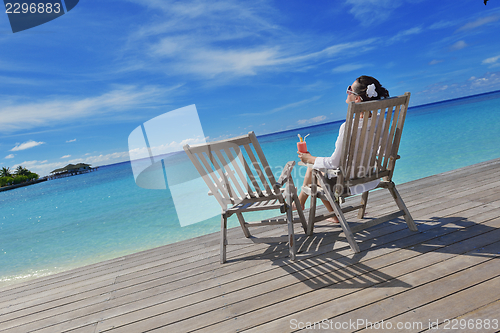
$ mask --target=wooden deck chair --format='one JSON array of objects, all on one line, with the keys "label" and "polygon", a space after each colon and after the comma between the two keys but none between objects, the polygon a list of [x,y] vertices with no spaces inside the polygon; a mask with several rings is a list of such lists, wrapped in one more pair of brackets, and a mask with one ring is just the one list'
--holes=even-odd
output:
[{"label": "wooden deck chair", "polygon": [[[277,182],[254,133],[249,131],[250,134],[234,138],[195,146],[185,145],[183,148],[209,188],[209,195],[213,195],[222,208],[221,221],[220,254],[220,262],[224,263],[226,259],[226,245],[231,244],[288,242],[290,259],[295,260],[295,243],[293,223],[301,222],[306,233],[307,224],[301,208],[291,174],[295,161],[287,162]],[[275,224],[288,224],[288,236],[281,237],[259,238],[252,237],[248,228]],[[286,213],[286,219],[255,222],[246,222],[242,213],[262,210],[280,210],[281,214]],[[227,240],[227,220],[232,214],[236,214],[244,234],[248,239],[242,241]],[[294,220],[291,207],[292,200],[298,208],[298,218]]]},{"label": "wooden deck chair", "polygon": [[[354,233],[366,228],[398,217],[403,216],[410,230],[414,231],[418,230],[410,214],[397,190],[392,180],[396,160],[399,158],[398,151],[410,96],[408,92],[403,95],[393,98],[349,104],[346,120],[341,158],[339,169],[335,170],[313,170],[311,185],[303,188],[311,197],[311,205],[308,222],[308,235],[312,234],[315,220],[316,198],[326,199],[332,206],[352,250],[358,254],[359,248],[353,237],[353,232],[346,221],[344,213],[358,209],[358,219],[363,219],[367,203],[369,190],[377,188],[385,188],[389,190],[399,209],[397,212],[372,220],[361,228],[355,228]],[[360,205],[340,208],[345,198],[362,192]]]}]

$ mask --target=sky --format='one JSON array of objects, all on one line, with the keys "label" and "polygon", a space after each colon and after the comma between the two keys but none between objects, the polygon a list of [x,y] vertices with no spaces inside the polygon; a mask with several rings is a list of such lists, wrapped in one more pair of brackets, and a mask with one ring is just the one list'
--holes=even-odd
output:
[{"label": "sky", "polygon": [[485,7],[482,0],[443,1],[421,0],[256,1],[82,0],[69,12],[54,21],[13,34],[6,14],[0,14],[0,167],[14,168],[21,165],[42,176],[70,163],[87,163],[93,166],[106,165],[129,160],[128,137],[138,126],[169,111],[195,104],[205,138],[213,140],[245,134],[252,131],[260,135],[345,119],[346,109],[346,88],[360,75],[374,76],[395,96],[410,90],[412,106],[500,90],[500,0],[490,0]]}]

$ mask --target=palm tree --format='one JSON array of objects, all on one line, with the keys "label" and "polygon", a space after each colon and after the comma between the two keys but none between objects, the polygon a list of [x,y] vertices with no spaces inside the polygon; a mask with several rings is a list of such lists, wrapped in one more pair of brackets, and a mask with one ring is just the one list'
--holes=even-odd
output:
[{"label": "palm tree", "polygon": [[5,168],[7,167],[2,167],[2,169],[0,171],[0,176],[3,177],[11,177],[12,175],[10,171],[10,168],[9,167]]},{"label": "palm tree", "polygon": [[16,175],[22,175],[27,176],[31,173],[30,172],[27,168],[20,166],[18,166],[15,171]]}]

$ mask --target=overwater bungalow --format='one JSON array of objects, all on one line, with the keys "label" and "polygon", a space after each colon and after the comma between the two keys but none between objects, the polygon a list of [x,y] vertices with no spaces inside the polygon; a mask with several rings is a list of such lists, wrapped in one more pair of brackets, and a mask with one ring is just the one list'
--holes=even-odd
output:
[{"label": "overwater bungalow", "polygon": [[49,180],[54,179],[77,175],[90,172],[95,171],[99,168],[97,167],[92,168],[89,164],[81,163],[77,163],[79,164],[69,164],[65,167],[53,170],[48,178]]}]

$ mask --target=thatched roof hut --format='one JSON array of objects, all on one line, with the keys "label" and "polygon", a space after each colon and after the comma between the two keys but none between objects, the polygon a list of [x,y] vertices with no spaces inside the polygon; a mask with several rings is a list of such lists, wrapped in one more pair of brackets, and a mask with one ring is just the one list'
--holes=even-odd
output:
[{"label": "thatched roof hut", "polygon": [[62,168],[56,169],[52,171],[51,170],[51,174],[56,174],[68,172],[75,172],[89,170],[91,169],[89,164],[81,163],[77,163],[79,164],[69,164],[66,166]]}]

